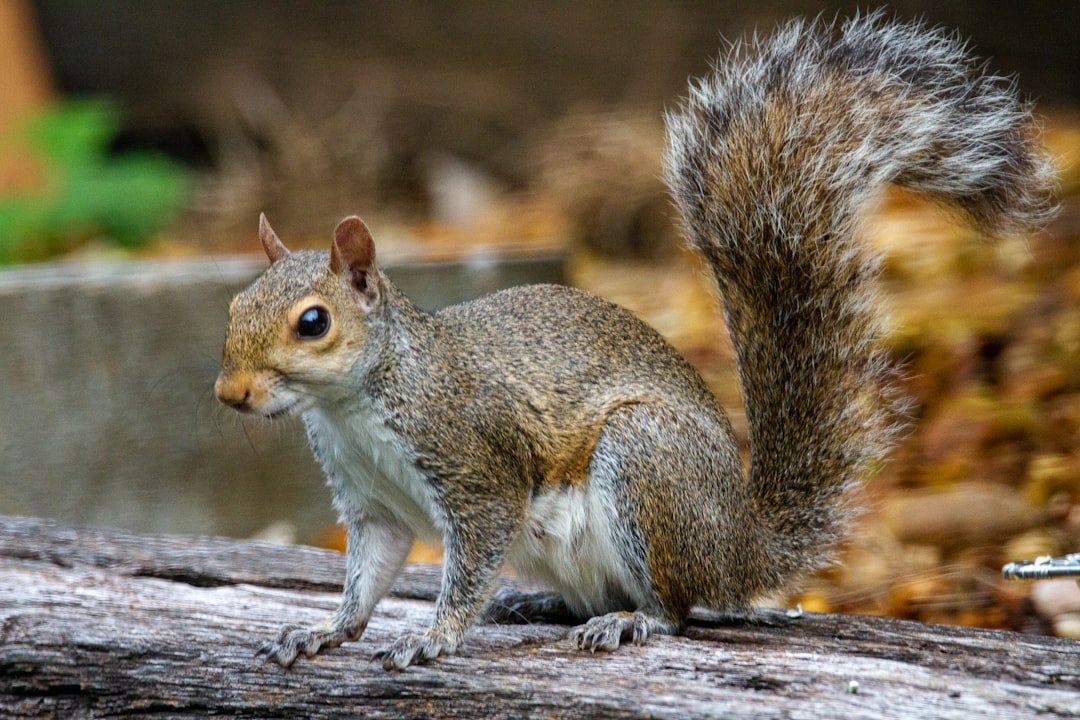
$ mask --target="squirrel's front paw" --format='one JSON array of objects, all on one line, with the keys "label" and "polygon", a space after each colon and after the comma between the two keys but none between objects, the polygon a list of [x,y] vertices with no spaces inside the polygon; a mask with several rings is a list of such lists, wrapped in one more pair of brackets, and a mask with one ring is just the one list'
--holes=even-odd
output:
[{"label": "squirrel's front paw", "polygon": [[283,667],[290,667],[301,653],[310,659],[322,649],[336,647],[347,641],[357,639],[364,628],[357,631],[349,631],[342,629],[336,629],[329,623],[310,627],[289,624],[283,627],[276,641],[264,643],[256,652],[256,657],[263,656],[263,662],[275,662]]},{"label": "squirrel's front paw", "polygon": [[412,664],[420,664],[435,658],[441,654],[452,654],[456,649],[457,643],[443,634],[433,630],[429,630],[422,634],[410,633],[398,638],[390,645],[375,653],[372,658],[372,662],[380,662],[384,670],[402,670]]}]

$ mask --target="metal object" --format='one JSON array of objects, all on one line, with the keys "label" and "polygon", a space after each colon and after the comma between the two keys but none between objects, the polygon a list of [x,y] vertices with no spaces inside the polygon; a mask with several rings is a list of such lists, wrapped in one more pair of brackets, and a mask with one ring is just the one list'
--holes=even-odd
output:
[{"label": "metal object", "polygon": [[1030,561],[1011,562],[1002,568],[1002,574],[1005,579],[1016,580],[1029,580],[1051,578],[1080,578],[1080,553],[1074,553],[1060,557],[1042,556]]}]

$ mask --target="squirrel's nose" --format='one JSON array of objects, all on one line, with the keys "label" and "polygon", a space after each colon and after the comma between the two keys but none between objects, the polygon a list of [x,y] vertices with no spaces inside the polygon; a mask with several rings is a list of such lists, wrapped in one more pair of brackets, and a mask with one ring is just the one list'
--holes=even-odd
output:
[{"label": "squirrel's nose", "polygon": [[247,384],[236,378],[227,378],[222,374],[215,383],[215,393],[220,402],[241,412],[250,410],[251,391]]}]

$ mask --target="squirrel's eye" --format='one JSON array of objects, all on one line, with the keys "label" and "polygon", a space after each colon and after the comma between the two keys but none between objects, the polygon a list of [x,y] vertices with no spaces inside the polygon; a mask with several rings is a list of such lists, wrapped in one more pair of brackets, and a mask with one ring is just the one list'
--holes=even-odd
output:
[{"label": "squirrel's eye", "polygon": [[304,311],[300,316],[297,323],[296,333],[298,338],[305,339],[313,339],[323,336],[328,330],[330,326],[330,316],[328,311],[324,308],[320,306],[313,306]]}]

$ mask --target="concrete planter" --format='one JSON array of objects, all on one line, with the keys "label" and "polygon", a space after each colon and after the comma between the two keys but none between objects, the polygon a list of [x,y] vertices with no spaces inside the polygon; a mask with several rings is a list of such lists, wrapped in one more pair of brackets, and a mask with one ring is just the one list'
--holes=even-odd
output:
[{"label": "concrete planter", "polygon": [[[217,534],[247,536],[280,519],[296,524],[301,542],[334,521],[329,492],[309,452],[299,421],[265,422],[246,420],[218,405],[213,395],[229,299],[265,268],[265,259],[247,257],[105,263],[69,263],[0,271],[0,514],[38,515],[78,523],[116,526],[136,531]],[[530,282],[560,282],[562,259],[552,257],[390,265],[386,272],[421,306],[432,309],[509,286]]]}]

